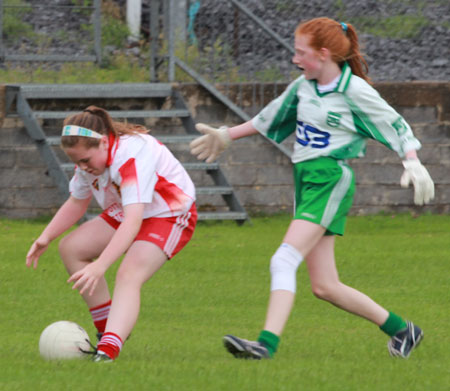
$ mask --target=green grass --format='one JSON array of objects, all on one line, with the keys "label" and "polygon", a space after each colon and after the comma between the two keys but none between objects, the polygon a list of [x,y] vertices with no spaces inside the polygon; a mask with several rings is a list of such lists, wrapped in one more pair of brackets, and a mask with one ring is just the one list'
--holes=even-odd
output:
[{"label": "green grass", "polygon": [[361,26],[360,31],[376,36],[387,38],[408,39],[414,38],[420,34],[422,28],[430,24],[430,22],[424,15],[395,15],[381,19],[377,17],[364,16],[352,18],[352,23],[356,26]]},{"label": "green grass", "polygon": [[[290,220],[289,216],[259,217],[240,228],[233,223],[200,223],[190,244],[161,270],[143,289],[141,316],[118,360],[111,364],[96,364],[86,361],[46,362],[39,357],[38,341],[41,331],[51,322],[64,319],[75,321],[84,327],[94,340],[95,334],[87,309],[78,294],[65,283],[67,276],[58,256],[56,242],[42,258],[37,271],[25,268],[25,253],[46,224],[42,221],[20,221],[0,220],[0,390],[219,390],[367,390],[398,391],[448,390],[450,384],[449,327],[450,323],[448,261],[450,222],[449,216],[421,216],[417,218],[402,216],[353,217],[349,219],[346,235],[336,241],[337,262],[342,281],[364,292],[389,309],[418,323],[425,330],[425,340],[409,360],[391,359],[386,348],[387,337],[372,324],[316,299],[311,295],[305,265],[299,268],[297,300],[275,360],[258,362],[236,360],[223,349],[221,339],[224,334],[231,333],[250,339],[256,338],[264,320],[269,290],[268,261],[282,239]],[[106,275],[112,286],[116,264]]]}]

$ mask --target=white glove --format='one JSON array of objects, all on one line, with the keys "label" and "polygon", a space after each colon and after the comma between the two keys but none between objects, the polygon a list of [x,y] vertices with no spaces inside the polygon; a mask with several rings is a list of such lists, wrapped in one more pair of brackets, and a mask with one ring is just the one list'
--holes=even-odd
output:
[{"label": "white glove", "polygon": [[405,169],[400,181],[401,187],[407,188],[412,181],[414,188],[414,203],[417,205],[422,205],[427,203],[431,201],[434,197],[434,183],[427,170],[421,163],[420,161],[415,159],[405,160],[402,163]]},{"label": "white glove", "polygon": [[191,154],[196,155],[198,160],[202,160],[206,159],[207,164],[213,162],[224,150],[230,146],[232,140],[228,132],[228,127],[223,126],[217,129],[202,123],[196,124],[196,129],[204,135],[194,140],[190,143]]}]

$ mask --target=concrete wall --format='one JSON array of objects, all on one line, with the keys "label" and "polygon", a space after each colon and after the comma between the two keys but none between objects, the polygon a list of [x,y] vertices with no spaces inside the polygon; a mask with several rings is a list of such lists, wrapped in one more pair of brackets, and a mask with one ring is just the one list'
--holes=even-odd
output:
[{"label": "concrete wall", "polygon": [[[400,188],[399,181],[402,171],[401,162],[397,155],[380,144],[369,142],[366,158],[350,162],[356,173],[357,187],[352,214],[369,214],[383,211],[390,213],[409,211],[415,213],[431,212],[436,213],[450,213],[450,83],[436,82],[414,82],[410,83],[382,83],[375,85],[381,95],[401,113],[412,126],[417,137],[421,140],[423,147],[419,153],[420,158],[427,167],[436,184],[436,199],[432,204],[424,207],[415,207],[412,202],[413,190]],[[20,119],[5,118],[0,134],[0,217],[27,218],[53,214],[63,201],[51,179],[46,173],[47,169],[33,143],[29,138]],[[291,161],[269,142],[259,135],[233,142],[233,147],[219,159],[230,182],[236,189],[239,199],[251,213],[266,213],[291,212],[293,194]],[[233,125],[242,121],[202,88],[192,84],[179,86],[196,121],[217,125]],[[230,85],[233,98],[244,106],[251,107],[255,97],[255,86],[249,85],[242,89]],[[180,132],[180,123],[176,121],[149,120],[145,122],[158,134],[174,129]],[[257,85],[259,99],[266,103],[283,90],[284,86],[265,85],[264,92]],[[199,199],[201,207],[205,210],[217,204],[209,195]],[[118,108],[121,102],[86,102],[81,103],[81,108],[93,103],[106,107]],[[185,147],[183,151],[176,151],[181,160],[190,159]],[[199,183],[205,180],[199,173],[193,173],[194,181]],[[39,110],[45,110],[46,104],[39,102]],[[137,102],[126,102],[127,107],[135,106]],[[55,106],[55,102],[48,102],[47,106]],[[57,102],[58,107],[65,102]],[[56,132],[61,128],[55,126]]]}]

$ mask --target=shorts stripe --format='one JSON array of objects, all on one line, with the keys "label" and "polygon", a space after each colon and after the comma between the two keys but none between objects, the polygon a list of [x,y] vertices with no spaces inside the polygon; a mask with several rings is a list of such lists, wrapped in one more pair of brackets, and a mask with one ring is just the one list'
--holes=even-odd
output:
[{"label": "shorts stripe", "polygon": [[174,250],[178,244],[180,238],[184,229],[189,226],[189,218],[191,217],[191,213],[189,211],[188,213],[178,216],[176,220],[176,224],[174,224],[164,247],[164,251],[170,258]]},{"label": "shorts stripe", "polygon": [[352,181],[352,174],[351,170],[340,161],[338,163],[342,169],[342,175],[340,179],[336,185],[331,193],[330,197],[328,201],[321,220],[320,225],[327,227],[331,224],[341,203],[348,191],[351,185]]}]

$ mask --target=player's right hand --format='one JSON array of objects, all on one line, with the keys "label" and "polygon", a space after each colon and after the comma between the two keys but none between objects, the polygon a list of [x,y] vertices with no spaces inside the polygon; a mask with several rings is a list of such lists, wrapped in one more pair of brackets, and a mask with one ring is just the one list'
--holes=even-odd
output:
[{"label": "player's right hand", "polygon": [[38,262],[39,258],[47,249],[50,243],[50,241],[44,238],[39,237],[33,244],[27,254],[26,259],[26,266],[29,267],[33,265],[33,268],[36,269],[37,267]]},{"label": "player's right hand", "polygon": [[206,159],[207,164],[213,162],[224,150],[230,146],[232,140],[228,132],[228,127],[224,126],[217,129],[202,123],[198,123],[196,127],[198,131],[204,134],[204,135],[192,141],[190,144],[191,153],[196,156],[198,160],[202,160]]}]

